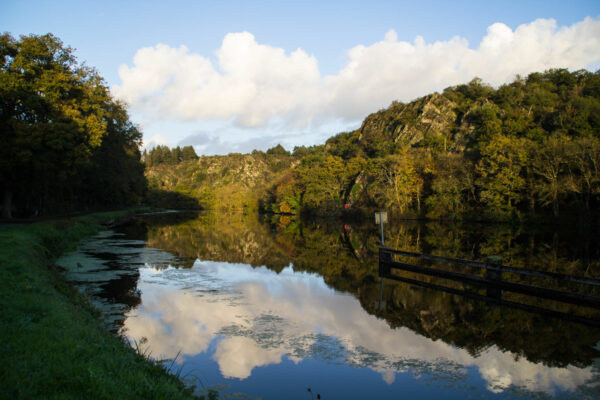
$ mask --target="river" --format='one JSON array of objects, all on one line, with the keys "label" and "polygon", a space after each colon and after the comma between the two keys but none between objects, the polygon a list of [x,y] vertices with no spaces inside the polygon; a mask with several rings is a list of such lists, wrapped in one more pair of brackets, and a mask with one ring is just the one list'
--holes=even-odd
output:
[{"label": "river", "polygon": [[[378,277],[379,227],[372,223],[347,223],[336,221],[301,222],[290,217],[172,213],[139,216],[126,224],[82,241],[77,250],[62,257],[58,262],[65,275],[102,310],[107,328],[123,336],[148,356],[165,361],[165,365],[202,393],[211,388],[219,391],[220,398],[311,399],[354,399],[440,398],[459,399],[600,398],[600,329],[589,324],[505,307],[438,290]],[[502,264],[600,279],[600,253],[597,230],[590,228],[535,228],[484,224],[452,224],[391,221],[384,229],[386,245],[400,250],[480,261],[491,255],[502,257]],[[598,322],[599,310],[515,294],[510,299]],[[478,289],[465,284],[444,282],[476,294]],[[426,278],[425,283],[444,283],[442,279]],[[600,295],[590,288],[585,294]]]}]

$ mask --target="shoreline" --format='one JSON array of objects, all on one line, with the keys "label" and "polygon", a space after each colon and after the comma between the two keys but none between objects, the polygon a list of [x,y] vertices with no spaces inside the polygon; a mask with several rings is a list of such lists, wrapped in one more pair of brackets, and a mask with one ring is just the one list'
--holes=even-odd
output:
[{"label": "shoreline", "polygon": [[67,283],[54,265],[54,261],[64,252],[74,249],[81,239],[106,229],[106,221],[127,220],[135,210],[131,209],[21,225],[7,226],[0,230],[0,265],[3,270],[4,283],[0,289],[1,316],[0,355],[4,361],[0,381],[0,398],[47,398],[76,399],[84,397],[94,399],[136,398],[196,399],[193,387],[187,387],[178,376],[170,374],[160,362],[145,358],[140,349],[134,349],[121,337],[113,335],[101,326],[98,310],[92,306],[88,299]]}]

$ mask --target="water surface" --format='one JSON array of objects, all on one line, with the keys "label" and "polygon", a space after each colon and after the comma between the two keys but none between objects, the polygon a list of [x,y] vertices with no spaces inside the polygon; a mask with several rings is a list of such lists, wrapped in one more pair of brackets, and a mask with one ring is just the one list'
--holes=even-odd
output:
[{"label": "water surface", "polygon": [[[249,398],[309,399],[319,393],[323,399],[356,398],[599,398],[599,329],[563,319],[501,307],[452,294],[385,279],[382,284],[377,272],[378,227],[370,224],[355,225],[336,222],[298,222],[286,217],[266,220],[251,216],[169,214],[146,216],[81,243],[80,249],[60,260],[69,278],[90,295],[105,311],[107,325],[156,358],[176,360],[168,364],[201,392],[209,388],[219,388],[222,397],[243,395]],[[455,226],[399,222],[386,226],[386,245],[400,249],[468,259],[484,259],[489,255],[500,255],[505,264],[598,278],[600,263],[594,230],[536,230],[501,226]],[[592,319],[600,319],[597,310],[516,295],[517,300]],[[467,285],[444,282],[454,287],[475,291]]]}]

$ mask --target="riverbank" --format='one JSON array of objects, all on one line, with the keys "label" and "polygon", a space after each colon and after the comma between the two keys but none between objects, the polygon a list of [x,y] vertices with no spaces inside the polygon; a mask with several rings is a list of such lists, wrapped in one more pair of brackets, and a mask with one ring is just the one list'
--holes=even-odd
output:
[{"label": "riverbank", "polygon": [[0,398],[95,399],[135,398],[146,399],[193,399],[192,389],[186,387],[178,377],[169,374],[160,364],[147,359],[133,349],[120,338],[111,334],[100,326],[98,312],[87,299],[66,283],[53,264],[59,255],[75,248],[79,240],[103,229],[102,222],[126,217],[129,211],[119,211],[37,223],[24,226],[11,226],[0,229],[0,266],[3,278],[0,287],[0,357],[3,361],[0,376]]}]

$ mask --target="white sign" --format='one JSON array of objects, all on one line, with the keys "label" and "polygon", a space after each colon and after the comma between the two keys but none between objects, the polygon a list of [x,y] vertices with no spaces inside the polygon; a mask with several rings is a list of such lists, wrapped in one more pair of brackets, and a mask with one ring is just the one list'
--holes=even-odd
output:
[{"label": "white sign", "polygon": [[388,221],[387,212],[377,212],[379,213],[375,213],[375,222],[376,224],[387,223]]}]

